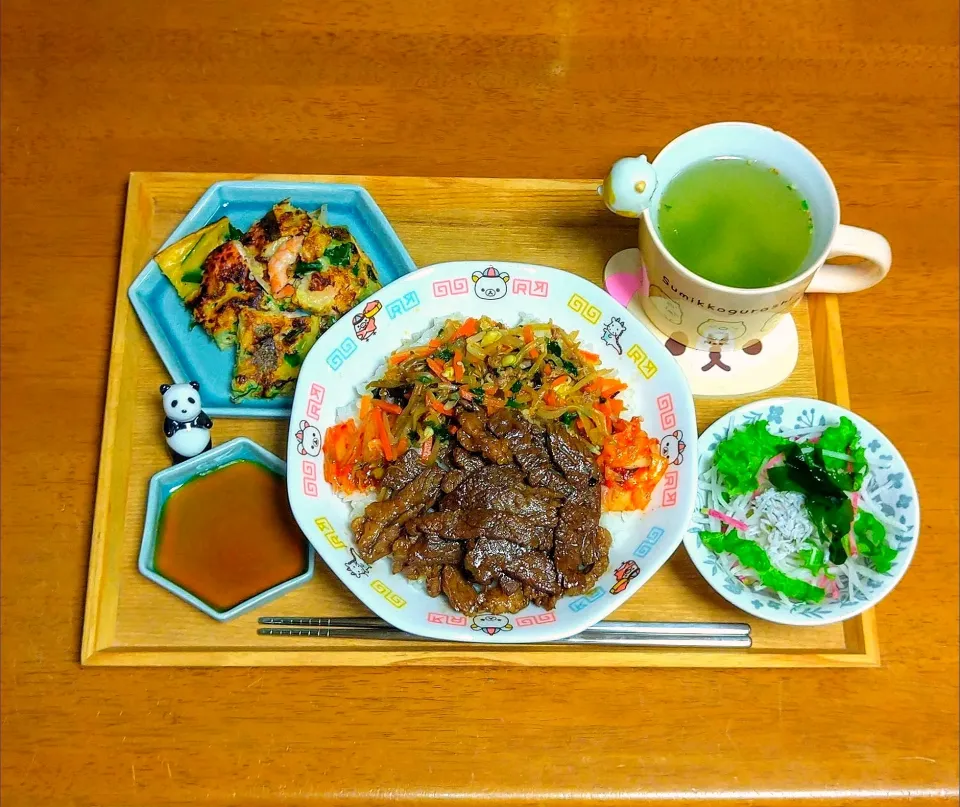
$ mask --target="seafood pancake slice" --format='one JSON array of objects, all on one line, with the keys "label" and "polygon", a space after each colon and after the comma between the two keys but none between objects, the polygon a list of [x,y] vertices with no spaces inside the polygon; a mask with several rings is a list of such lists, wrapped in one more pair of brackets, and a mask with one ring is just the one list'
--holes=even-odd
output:
[{"label": "seafood pancake slice", "polygon": [[231,396],[234,401],[247,397],[270,398],[293,393],[302,362],[321,331],[321,320],[317,317],[291,315],[286,313],[245,309],[240,312],[237,336],[237,349],[235,371],[231,386]]},{"label": "seafood pancake slice", "polygon": [[323,315],[341,316],[381,287],[375,268],[346,227],[325,226],[314,219],[313,225],[304,238],[300,251],[300,262],[294,270],[295,303],[307,311]]},{"label": "seafood pancake slice", "polygon": [[248,308],[274,308],[273,302],[251,275],[251,260],[239,241],[228,241],[212,251],[204,261],[199,291],[190,303],[195,321],[210,335],[221,349],[235,343],[238,317],[241,311]]},{"label": "seafood pancake slice", "polygon": [[156,254],[155,259],[161,270],[174,286],[178,294],[185,303],[191,303],[200,291],[203,262],[214,249],[231,238],[231,224],[225,217],[185,237]]},{"label": "seafood pancake slice", "polygon": [[250,227],[241,239],[254,258],[265,263],[269,256],[264,257],[264,253],[271,244],[283,237],[305,235],[311,226],[311,218],[307,212],[292,205],[288,199],[275,204],[268,213]]},{"label": "seafood pancake slice", "polygon": [[307,213],[284,200],[276,205],[247,231],[242,240],[252,256],[251,272],[262,288],[274,297],[279,307],[288,310],[297,308],[323,316],[340,316],[381,287],[375,269],[346,227],[326,225],[319,215]]},{"label": "seafood pancake slice", "polygon": [[289,200],[283,200],[272,207],[265,216],[253,224],[241,240],[253,259],[251,272],[262,288],[276,298],[279,307],[288,309],[293,307],[292,271],[298,263],[300,249],[305,235],[312,227],[312,219],[305,211],[292,205]]}]

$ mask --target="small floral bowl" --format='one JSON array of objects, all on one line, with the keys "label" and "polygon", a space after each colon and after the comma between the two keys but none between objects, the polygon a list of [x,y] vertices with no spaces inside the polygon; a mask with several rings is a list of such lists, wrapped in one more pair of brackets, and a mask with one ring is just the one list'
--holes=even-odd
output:
[{"label": "small floral bowl", "polygon": [[[700,439],[698,499],[691,525],[684,538],[684,544],[697,569],[717,592],[735,606],[768,621],[791,625],[822,625],[846,620],[874,606],[893,589],[904,575],[915,552],[920,522],[918,497],[914,482],[904,460],[886,437],[870,423],[852,412],[830,403],[806,398],[775,398],[748,404],[726,415],[704,431]],[[760,420],[766,420],[771,433],[784,435],[836,424],[841,416],[847,416],[858,428],[870,470],[861,494],[875,502],[867,505],[886,527],[888,539],[898,553],[889,571],[881,575],[876,572],[863,580],[865,591],[842,591],[839,599],[817,603],[792,602],[766,589],[746,584],[734,574],[723,558],[704,545],[699,536],[700,531],[710,529],[710,518],[701,512],[708,501],[702,477],[712,466],[717,445],[735,430]]]}]

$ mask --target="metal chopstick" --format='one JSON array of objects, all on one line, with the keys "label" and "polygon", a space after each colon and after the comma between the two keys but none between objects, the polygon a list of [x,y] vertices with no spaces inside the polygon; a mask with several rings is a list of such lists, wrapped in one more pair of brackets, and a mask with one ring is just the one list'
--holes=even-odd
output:
[{"label": "metal chopstick", "polygon": [[[586,629],[578,635],[600,633],[608,634],[613,633],[640,636],[749,636],[751,631],[750,626],[744,623],[684,622],[655,622],[621,621],[610,620],[601,622]],[[385,630],[398,630],[385,621],[375,617],[259,617],[258,622],[263,625],[298,627],[315,627],[335,629]]]},{"label": "metal chopstick", "polygon": [[[732,649],[752,647],[751,636],[723,635],[679,635],[675,634],[641,635],[612,632],[585,633],[549,642],[531,642],[530,645],[572,644],[577,645],[674,647]],[[258,635],[327,638],[371,639],[416,642],[433,642],[441,640],[406,633],[394,628],[352,628],[275,627],[258,629]]]}]

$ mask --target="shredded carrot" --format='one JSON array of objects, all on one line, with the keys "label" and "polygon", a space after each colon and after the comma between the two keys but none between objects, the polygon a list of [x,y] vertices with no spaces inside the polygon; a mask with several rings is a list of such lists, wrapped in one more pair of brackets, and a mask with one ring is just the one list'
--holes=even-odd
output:
[{"label": "shredded carrot", "polygon": [[402,413],[403,409],[398,405],[379,399],[374,399],[372,404],[376,407],[392,414],[398,415]]},{"label": "shredded carrot", "polygon": [[553,371],[551,365],[548,363],[544,363],[541,370],[542,374],[547,378],[551,376]]},{"label": "shredded carrot", "polygon": [[454,413],[454,408],[445,408],[440,402],[436,400],[432,394],[428,393],[427,392],[426,397],[427,402],[433,410],[442,415],[446,416],[450,416]]},{"label": "shredded carrot", "polygon": [[383,451],[377,447],[379,442],[376,419],[371,414],[381,410],[374,410],[369,400],[365,407],[361,404],[360,417],[360,426],[356,440],[356,448],[352,450],[352,456],[369,463],[376,461],[382,456]]},{"label": "shredded carrot", "polygon": [[531,325],[528,324],[523,327],[522,332],[525,344],[529,344],[534,341],[534,333]]},{"label": "shredded carrot", "polygon": [[492,415],[496,411],[504,407],[504,402],[496,398],[490,397],[486,399],[486,408],[488,415]]},{"label": "shredded carrot", "polygon": [[530,359],[535,360],[540,356],[539,352],[536,348],[532,348],[529,352],[529,355]]},{"label": "shredded carrot", "polygon": [[432,358],[428,358],[426,362],[431,371],[433,371],[439,378],[444,379],[443,373],[445,368],[441,362]]},{"label": "shredded carrot", "polygon": [[569,381],[569,376],[563,373],[551,382],[551,386],[555,388]]},{"label": "shredded carrot", "polygon": [[361,397],[359,408],[359,418],[361,423],[365,422],[371,411],[372,399],[368,394]]},{"label": "shredded carrot", "polygon": [[450,342],[462,337],[469,337],[475,335],[478,331],[478,320],[475,318],[468,318],[454,333],[450,338]]},{"label": "shredded carrot", "polygon": [[451,425],[447,428],[451,435],[455,435],[458,432],[459,428],[455,425]]},{"label": "shredded carrot", "polygon": [[[601,413],[608,418],[618,418],[624,410],[624,403],[618,399],[611,398],[596,404],[596,409]],[[608,430],[610,428],[608,423]]]},{"label": "shredded carrot", "polygon": [[396,447],[396,452],[397,456],[405,454],[409,447],[409,440],[405,437],[399,440]]},{"label": "shredded carrot", "polygon": [[458,350],[454,350],[453,363],[454,381],[459,382],[463,380],[464,375],[463,354]]},{"label": "shredded carrot", "polygon": [[601,377],[592,382],[589,389],[599,394],[600,396],[610,398],[618,392],[628,389],[626,385],[616,379]]},{"label": "shredded carrot", "polygon": [[580,354],[585,360],[593,363],[597,363],[600,359],[600,355],[587,351],[581,349]]},{"label": "shredded carrot", "polygon": [[433,444],[433,436],[430,437],[423,441],[420,447],[420,458],[421,462],[426,463],[432,450]]},{"label": "shredded carrot", "polygon": [[383,413],[378,407],[373,410],[373,418],[376,425],[380,442],[384,457],[388,462],[392,462],[395,458],[394,449]]},{"label": "shredded carrot", "polygon": [[549,406],[556,406],[558,402],[556,394],[550,389],[543,397],[543,401]]},{"label": "shredded carrot", "polygon": [[461,397],[465,400],[470,401],[474,400],[474,396],[468,387],[464,386],[460,386],[459,390]]},{"label": "shredded carrot", "polygon": [[428,347],[435,349],[440,347],[442,343],[437,339],[431,339],[428,343]]},{"label": "shredded carrot", "polygon": [[400,364],[413,357],[418,358],[423,358],[433,352],[434,348],[429,345],[417,348],[410,350],[398,352],[389,358],[389,364],[395,366]]},{"label": "shredded carrot", "polygon": [[348,435],[349,441],[344,445],[340,459],[341,463],[348,459],[353,464],[360,455],[361,448],[364,443],[364,431],[356,427],[352,420],[350,422],[352,427]]}]

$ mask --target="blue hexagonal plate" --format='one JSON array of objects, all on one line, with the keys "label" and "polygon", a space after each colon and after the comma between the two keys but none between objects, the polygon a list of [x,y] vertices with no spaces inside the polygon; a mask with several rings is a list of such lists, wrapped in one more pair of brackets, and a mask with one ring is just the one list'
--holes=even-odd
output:
[{"label": "blue hexagonal plate", "polygon": [[[245,230],[280,200],[290,198],[294,205],[310,210],[326,205],[330,224],[346,226],[373,263],[384,286],[417,268],[387,220],[367,191],[360,186],[340,184],[252,181],[224,181],[212,185],[164,243],[164,247],[226,215],[235,227]],[[234,349],[220,350],[201,328],[192,326],[192,317],[155,261],[151,260],[137,277],[128,292],[132,304],[171,377],[177,382],[199,381],[205,411],[213,416],[286,418],[289,414],[292,398],[264,400],[246,399],[236,404],[231,402],[229,393],[235,354]]]}]

